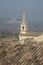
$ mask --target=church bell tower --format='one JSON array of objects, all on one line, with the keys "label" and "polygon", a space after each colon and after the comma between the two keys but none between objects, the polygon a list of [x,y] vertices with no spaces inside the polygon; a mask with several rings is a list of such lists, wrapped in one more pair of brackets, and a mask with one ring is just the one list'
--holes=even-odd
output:
[{"label": "church bell tower", "polygon": [[25,12],[24,10],[23,15],[23,17],[21,25],[20,33],[22,34],[26,34],[28,31],[28,26],[26,21]]},{"label": "church bell tower", "polygon": [[28,31],[28,25],[26,21],[25,10],[23,13],[23,18],[21,24],[19,37],[19,40],[23,40],[26,39]]}]

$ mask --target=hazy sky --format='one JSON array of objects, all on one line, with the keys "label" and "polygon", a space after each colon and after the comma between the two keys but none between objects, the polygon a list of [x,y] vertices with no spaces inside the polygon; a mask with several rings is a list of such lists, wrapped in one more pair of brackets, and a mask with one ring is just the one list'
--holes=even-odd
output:
[{"label": "hazy sky", "polygon": [[43,0],[0,0],[0,18],[14,18],[12,17],[20,19],[22,18],[22,14],[25,7],[26,15],[27,20],[34,21],[43,21]]}]

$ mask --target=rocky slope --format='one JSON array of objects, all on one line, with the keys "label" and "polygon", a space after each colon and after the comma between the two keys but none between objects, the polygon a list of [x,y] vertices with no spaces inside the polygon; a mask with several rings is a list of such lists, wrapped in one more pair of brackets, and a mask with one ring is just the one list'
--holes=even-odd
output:
[{"label": "rocky slope", "polygon": [[29,44],[26,44],[22,45],[17,43],[19,42],[12,42],[14,43],[10,42],[3,42],[1,43],[0,44],[0,65],[43,65],[43,47],[39,46],[35,46],[31,45],[33,43]]}]

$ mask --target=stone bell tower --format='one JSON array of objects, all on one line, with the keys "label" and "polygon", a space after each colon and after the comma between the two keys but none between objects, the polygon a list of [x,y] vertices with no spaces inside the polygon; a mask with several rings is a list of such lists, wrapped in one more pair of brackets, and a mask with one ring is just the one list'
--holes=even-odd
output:
[{"label": "stone bell tower", "polygon": [[23,17],[20,30],[19,39],[20,40],[22,40],[26,38],[28,31],[28,25],[26,21],[25,10],[23,13]]},{"label": "stone bell tower", "polygon": [[23,15],[23,19],[22,20],[21,27],[20,34],[26,34],[28,31],[28,26],[26,21],[25,12],[24,10]]}]

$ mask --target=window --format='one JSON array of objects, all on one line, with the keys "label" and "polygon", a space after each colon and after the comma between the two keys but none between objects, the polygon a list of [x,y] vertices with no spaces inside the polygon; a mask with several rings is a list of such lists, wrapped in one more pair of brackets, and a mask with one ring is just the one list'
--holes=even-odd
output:
[{"label": "window", "polygon": [[23,25],[23,29],[24,31],[24,27]]}]

